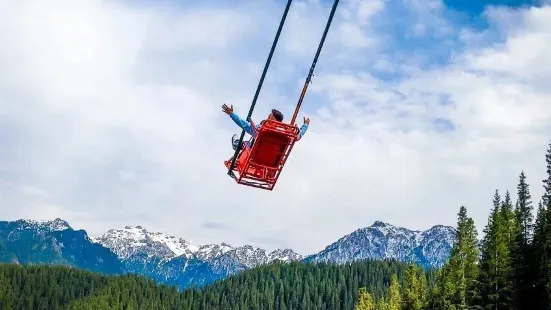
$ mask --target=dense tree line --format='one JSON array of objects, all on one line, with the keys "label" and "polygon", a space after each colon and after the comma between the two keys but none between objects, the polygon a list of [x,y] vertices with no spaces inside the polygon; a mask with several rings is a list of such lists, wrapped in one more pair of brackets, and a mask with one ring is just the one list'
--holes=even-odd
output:
[{"label": "dense tree line", "polygon": [[360,287],[355,310],[408,310],[416,310],[427,309],[429,305],[430,292],[435,292],[436,288],[428,285],[427,273],[416,265],[410,264],[403,280],[400,284],[396,275],[392,276],[390,285],[388,289],[388,295],[376,298],[364,287]]},{"label": "dense tree line", "polygon": [[[341,265],[331,264],[277,263],[255,269],[216,283],[202,290],[190,290],[185,292],[184,296],[199,296],[200,302],[196,303],[194,309],[260,309],[264,310],[293,309],[354,309],[359,292],[359,288],[363,287],[376,298],[392,298],[393,291],[387,288],[394,282],[402,282],[406,274],[408,265],[394,261],[362,261]],[[428,271],[426,279],[429,286],[433,279],[433,272]]]},{"label": "dense tree line", "polygon": [[[1,264],[0,269],[0,310],[30,310],[81,309],[85,310],[94,309],[185,309],[181,294],[175,288],[157,285],[154,281],[133,275],[115,276],[109,276],[97,274],[88,271],[62,266],[20,266],[12,264]],[[142,308],[132,307],[135,303],[143,304]]]},{"label": "dense tree line", "polygon": [[[411,276],[407,264],[389,260],[390,261],[365,261],[349,263],[344,265],[303,263],[275,263],[258,267],[220,281],[200,289],[190,289],[180,292],[175,288],[156,284],[152,281],[138,276],[104,276],[81,270],[64,267],[0,265],[0,310],[49,309],[79,310],[128,309],[263,309],[353,309],[358,298],[359,288],[363,287],[376,298],[381,300],[398,296],[397,286]],[[428,287],[434,280],[434,272],[421,272],[426,280],[424,285]]]},{"label": "dense tree line", "polygon": [[493,205],[480,242],[478,242],[477,233],[473,220],[467,215],[467,209],[463,206],[459,209],[455,242],[449,260],[437,273],[436,283],[427,290],[423,273],[416,272],[414,266],[410,267],[406,280],[400,287],[397,282],[390,286],[391,296],[377,301],[366,288],[360,288],[356,308],[360,310],[409,310],[413,309],[444,310],[474,309],[519,310],[551,310],[551,144],[545,156],[547,177],[543,181],[544,193],[540,201],[534,219],[534,204],[525,172],[520,172],[516,194],[516,202],[513,203],[510,192],[506,191],[503,197],[497,189],[493,196]]}]

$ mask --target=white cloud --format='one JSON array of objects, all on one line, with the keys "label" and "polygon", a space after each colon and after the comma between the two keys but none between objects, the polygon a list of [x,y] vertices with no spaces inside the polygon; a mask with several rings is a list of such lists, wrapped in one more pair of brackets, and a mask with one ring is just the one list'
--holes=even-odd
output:
[{"label": "white cloud", "polygon": [[[418,52],[408,56],[407,50],[387,50],[403,37],[390,30],[382,31],[375,22],[387,18],[384,11],[397,4],[390,1],[342,1],[301,112],[313,119],[308,134],[295,148],[274,193],[236,186],[224,170],[223,161],[233,154],[229,138],[239,130],[220,110],[221,103],[231,103],[242,117],[246,116],[284,5],[271,3],[241,4],[231,8],[159,6],[89,0],[54,2],[30,1],[0,2],[0,42],[8,42],[0,47],[0,201],[4,207],[0,215],[4,219],[62,217],[78,228],[84,228],[95,234],[110,228],[134,223],[171,233],[198,242],[252,243],[264,247],[289,246],[305,254],[315,252],[344,234],[378,220],[421,230],[436,224],[455,224],[458,207],[464,203],[479,226],[484,226],[495,188],[515,190],[518,174],[524,169],[533,188],[533,198],[539,199],[544,170],[543,155],[551,134],[551,111],[544,81],[550,77],[551,59],[545,52],[550,49],[551,7],[518,11],[490,11],[491,32],[481,34],[455,26],[444,18],[437,2],[425,10],[414,1],[406,5],[412,11],[411,32],[440,25],[437,39],[456,33],[462,45],[452,60],[420,70]],[[329,13],[330,4],[314,1],[296,2],[292,7],[253,117],[258,121],[273,107],[279,107],[289,120]],[[379,78],[368,68],[408,74],[400,79]],[[452,123],[456,130],[442,130],[443,119]],[[209,229],[208,223],[217,223],[227,230]],[[512,16],[510,25],[502,14]]]}]

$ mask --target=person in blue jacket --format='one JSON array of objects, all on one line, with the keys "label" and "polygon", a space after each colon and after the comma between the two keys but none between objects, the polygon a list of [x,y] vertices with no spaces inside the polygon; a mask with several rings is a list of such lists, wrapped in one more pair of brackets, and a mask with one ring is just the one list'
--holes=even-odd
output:
[{"label": "person in blue jacket", "polygon": [[[254,128],[250,122],[244,120],[237,115],[233,111],[233,105],[229,106],[223,103],[222,111],[231,117],[231,118],[237,125],[254,138],[256,137],[256,132],[261,128],[262,122]],[[283,114],[279,111],[273,108],[271,112],[267,118],[281,122],[283,121]],[[300,140],[307,130],[311,119],[304,117],[304,124],[301,126],[298,139]],[[238,147],[239,140],[237,134],[234,134],[232,138],[232,146],[235,151]]]}]

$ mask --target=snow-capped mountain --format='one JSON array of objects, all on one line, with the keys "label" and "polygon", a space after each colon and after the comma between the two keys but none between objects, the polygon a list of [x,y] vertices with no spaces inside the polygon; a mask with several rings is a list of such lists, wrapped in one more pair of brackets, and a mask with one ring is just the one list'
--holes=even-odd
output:
[{"label": "snow-capped mountain", "polygon": [[290,249],[278,249],[268,253],[263,249],[247,245],[243,246],[227,249],[223,254],[212,256],[206,260],[211,263],[215,271],[229,274],[233,274],[254,267],[272,262],[276,260],[288,262],[301,260],[304,257]]},{"label": "snow-capped mountain", "polygon": [[286,261],[302,259],[302,256],[289,249],[279,249],[268,253],[263,249],[247,245],[235,247],[225,243],[219,244],[195,245],[183,239],[160,232],[149,231],[141,226],[127,226],[119,229],[110,229],[103,235],[91,238],[94,242],[108,248],[119,256],[127,271],[143,274],[162,282],[174,284],[184,287],[194,284],[200,286],[259,265],[268,263],[277,260]]},{"label": "snow-capped mountain", "polygon": [[233,264],[241,265],[246,268],[250,268],[276,260],[288,261],[293,260],[299,260],[303,257],[290,249],[278,249],[268,253],[263,249],[247,245],[236,247],[231,246],[225,243],[220,244],[194,245],[183,239],[172,236],[159,232],[148,231],[141,226],[127,226],[121,229],[112,229],[100,236],[91,238],[93,241],[111,249],[115,253],[123,260],[128,259],[135,255],[145,255],[150,258],[158,259],[161,263],[182,256],[188,259],[195,259],[218,264],[220,260],[228,262],[231,260]]},{"label": "snow-capped mountain", "polygon": [[433,227],[425,231],[414,231],[379,221],[376,221],[372,226],[359,229],[333,243],[320,252],[304,259],[309,262],[323,262],[344,263],[355,260],[366,259],[387,259],[392,258],[404,261],[412,261],[427,267],[440,267],[446,261],[452,247],[454,238],[454,228],[440,225]]},{"label": "snow-capped mountain", "polygon": [[180,238],[159,232],[150,231],[141,226],[128,226],[118,229],[111,229],[100,236],[90,238],[84,230],[73,230],[68,223],[58,218],[51,221],[22,220],[7,222],[0,221],[0,262],[31,263],[46,263],[67,264],[95,271],[113,273],[136,273],[153,279],[158,282],[183,288],[194,286],[199,287],[225,277],[275,260],[288,261],[323,262],[344,263],[359,259],[376,259],[393,258],[404,261],[413,261],[425,266],[441,266],[447,259],[452,247],[454,236],[454,228],[438,225],[424,231],[414,231],[378,221],[368,227],[359,229],[333,243],[318,253],[304,257],[290,249],[279,249],[271,252],[250,245],[234,246],[225,243],[217,244],[197,245]]},{"label": "snow-capped mountain", "polygon": [[122,229],[111,229],[101,236],[92,238],[93,241],[111,249],[115,253],[122,259],[126,259],[137,253],[141,254],[145,254],[149,257],[155,257],[162,261],[166,261],[178,256],[183,256],[190,257],[199,249],[183,239],[157,232],[151,232],[139,226],[127,226]]}]

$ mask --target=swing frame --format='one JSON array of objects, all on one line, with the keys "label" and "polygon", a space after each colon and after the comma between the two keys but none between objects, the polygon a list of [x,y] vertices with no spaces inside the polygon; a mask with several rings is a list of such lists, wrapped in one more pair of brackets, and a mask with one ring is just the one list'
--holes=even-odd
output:
[{"label": "swing frame", "polygon": [[[296,141],[299,139],[299,129],[295,126],[272,120],[265,120],[258,132],[256,138],[253,138],[242,146],[235,165],[231,171],[236,182],[243,185],[269,190],[273,190]],[[252,141],[252,147],[249,145]]]}]

